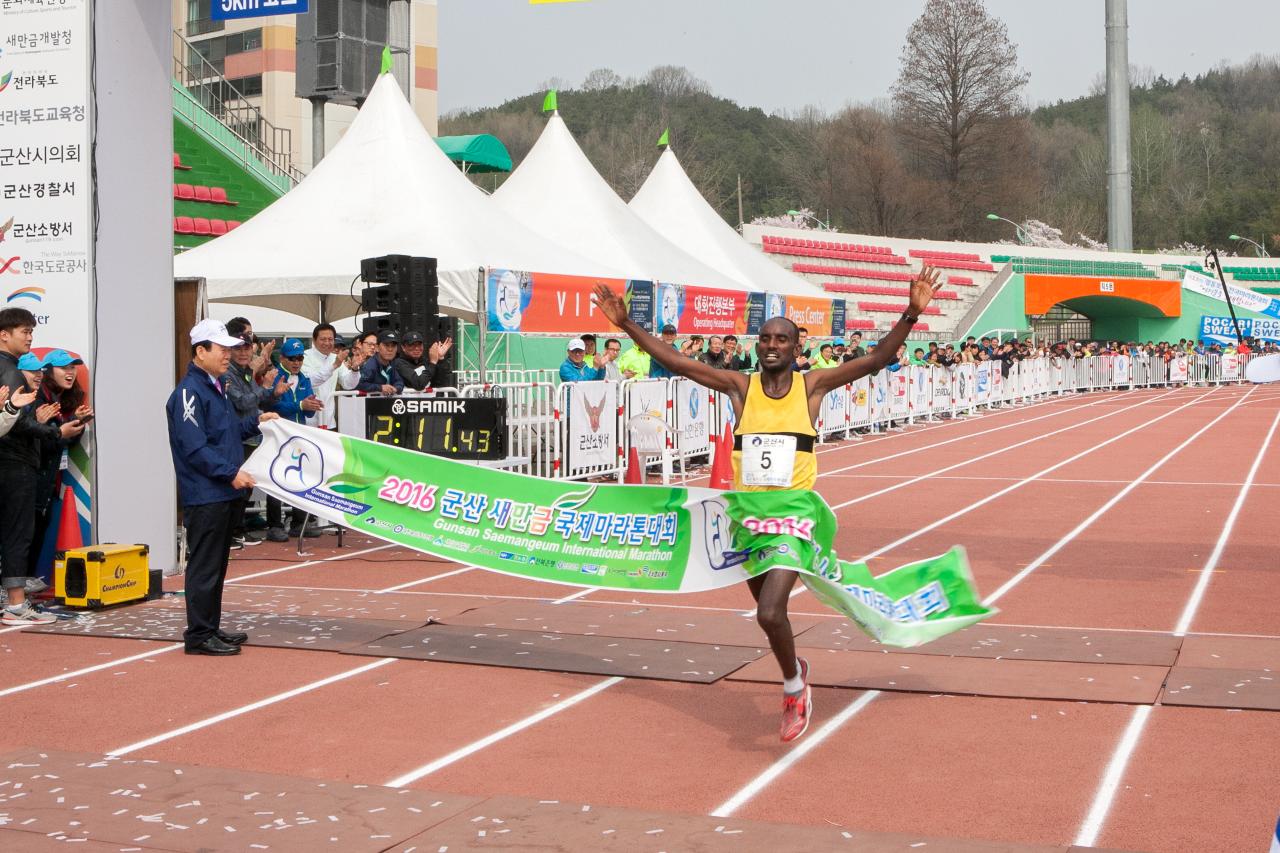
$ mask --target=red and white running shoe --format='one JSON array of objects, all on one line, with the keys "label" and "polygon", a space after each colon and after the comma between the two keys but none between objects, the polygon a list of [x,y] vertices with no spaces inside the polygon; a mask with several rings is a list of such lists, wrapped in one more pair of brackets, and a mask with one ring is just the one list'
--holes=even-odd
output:
[{"label": "red and white running shoe", "polygon": [[791,742],[804,734],[808,727],[813,707],[809,682],[809,666],[806,659],[799,658],[800,676],[804,685],[801,691],[794,693],[784,693],[783,716],[781,727],[781,742]]}]

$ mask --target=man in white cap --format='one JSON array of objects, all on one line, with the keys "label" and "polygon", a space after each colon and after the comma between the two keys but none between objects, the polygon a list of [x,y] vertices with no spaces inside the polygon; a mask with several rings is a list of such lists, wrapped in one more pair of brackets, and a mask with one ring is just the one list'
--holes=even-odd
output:
[{"label": "man in white cap", "polygon": [[239,469],[244,460],[242,440],[259,433],[259,423],[280,417],[274,412],[240,418],[228,397],[221,379],[229,369],[231,349],[244,342],[228,333],[225,324],[205,318],[190,330],[192,360],[187,372],[169,398],[166,407],[170,445],[187,536],[187,558],[185,596],[188,626],[183,638],[187,654],[237,655],[248,635],[220,631],[222,593],[232,539],[234,511],[242,490],[255,486],[253,478]]},{"label": "man in white cap", "polygon": [[571,382],[601,380],[605,378],[604,366],[609,359],[600,354],[593,355],[593,365],[587,365],[586,360],[586,343],[580,338],[574,338],[569,342],[568,347],[567,357],[560,367],[560,378],[562,382]]}]

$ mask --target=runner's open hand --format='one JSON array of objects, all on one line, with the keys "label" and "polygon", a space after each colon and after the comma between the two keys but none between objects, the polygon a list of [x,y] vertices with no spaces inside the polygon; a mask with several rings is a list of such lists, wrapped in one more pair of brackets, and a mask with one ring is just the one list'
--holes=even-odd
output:
[{"label": "runner's open hand", "polygon": [[600,282],[596,286],[593,299],[607,319],[619,328],[627,316],[627,308],[625,303],[606,283]]},{"label": "runner's open hand", "polygon": [[926,308],[941,285],[940,280],[940,271],[925,263],[920,272],[911,283],[910,292],[909,309],[913,315],[918,315]]}]

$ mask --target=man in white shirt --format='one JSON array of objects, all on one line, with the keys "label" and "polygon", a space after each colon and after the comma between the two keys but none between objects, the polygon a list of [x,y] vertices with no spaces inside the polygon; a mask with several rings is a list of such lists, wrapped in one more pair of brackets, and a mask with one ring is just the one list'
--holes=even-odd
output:
[{"label": "man in white shirt", "polygon": [[339,344],[335,328],[331,324],[323,323],[315,327],[312,336],[313,346],[305,351],[302,372],[310,380],[314,394],[324,405],[307,423],[327,429],[336,429],[336,405],[333,399],[336,390],[354,390],[359,380],[359,368],[365,357],[358,352],[346,353],[345,346]]}]

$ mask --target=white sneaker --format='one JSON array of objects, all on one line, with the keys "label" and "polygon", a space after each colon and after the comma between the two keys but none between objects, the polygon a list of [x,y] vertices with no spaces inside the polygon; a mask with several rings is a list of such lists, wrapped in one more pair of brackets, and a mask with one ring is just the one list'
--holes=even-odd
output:
[{"label": "white sneaker", "polygon": [[23,601],[22,605],[5,607],[0,622],[8,626],[20,626],[44,624],[50,624],[57,621],[57,617],[50,613],[38,611],[28,602]]}]

